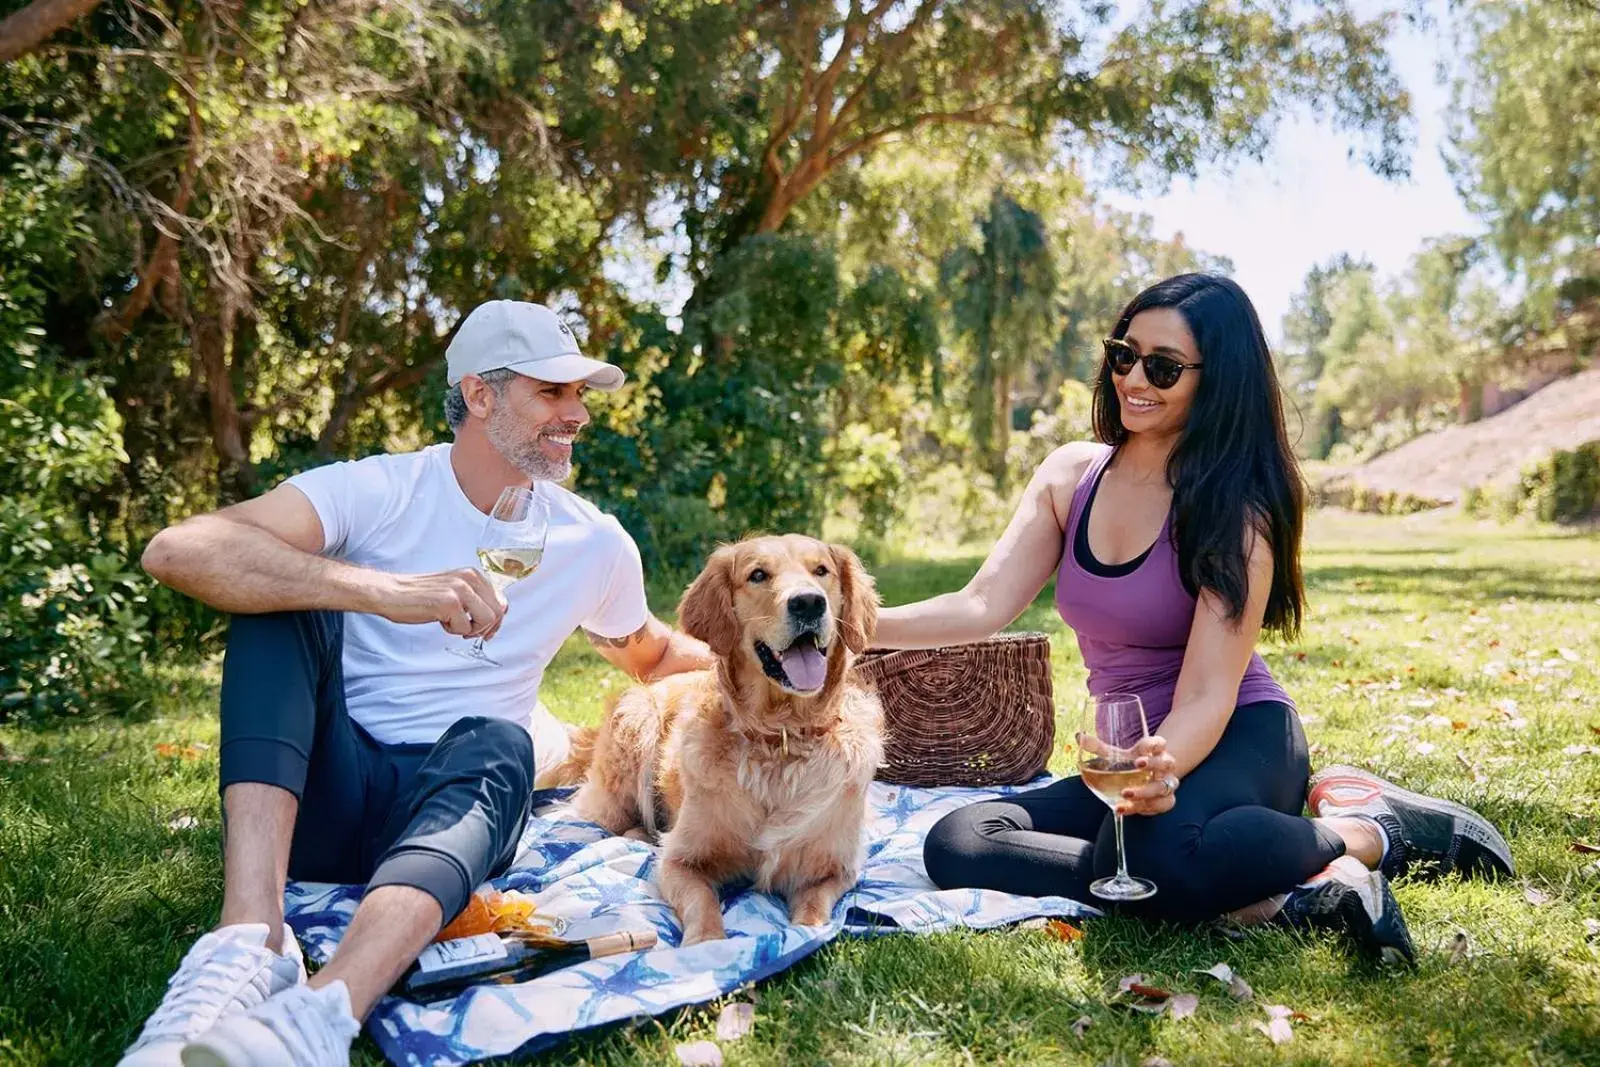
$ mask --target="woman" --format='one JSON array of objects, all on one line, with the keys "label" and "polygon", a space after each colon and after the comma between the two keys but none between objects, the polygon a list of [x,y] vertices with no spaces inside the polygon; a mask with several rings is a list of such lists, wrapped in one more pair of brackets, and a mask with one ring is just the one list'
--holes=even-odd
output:
[{"label": "woman", "polygon": [[[1305,611],[1300,562],[1304,491],[1285,430],[1275,369],[1257,316],[1244,291],[1225,277],[1186,273],[1150,287],[1128,304],[1107,341],[1096,389],[1093,424],[1100,444],[1072,443],[1058,449],[1036,470],[1008,527],[976,576],[961,591],[881,611],[876,643],[890,648],[931,647],[986,639],[1014,620],[1057,570],[1057,607],[1078,638],[1093,694],[1135,691],[1142,699],[1152,736],[1138,746],[1151,780],[1122,794],[1129,870],[1159,886],[1157,895],[1124,908],[1149,917],[1195,922],[1231,913],[1342,928],[1369,956],[1412,955],[1408,932],[1385,880],[1415,863],[1474,874],[1511,873],[1509,848],[1490,824],[1466,808],[1410,793],[1349,767],[1319,775],[1307,819],[1308,752],[1294,704],[1253,649],[1261,629],[1294,635]],[[925,858],[929,875],[941,888],[983,887],[1030,895],[1061,894],[1089,901],[1088,883],[1116,869],[1110,812],[1077,777],[1003,800],[976,804],[944,818],[928,836]]]}]

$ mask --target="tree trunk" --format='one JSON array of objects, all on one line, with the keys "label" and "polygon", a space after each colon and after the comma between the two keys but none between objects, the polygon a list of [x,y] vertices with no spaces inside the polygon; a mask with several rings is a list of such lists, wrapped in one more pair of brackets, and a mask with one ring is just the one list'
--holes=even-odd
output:
[{"label": "tree trunk", "polygon": [[101,0],[35,0],[31,4],[7,17],[0,25],[0,63],[8,62],[33,50],[54,33],[72,23],[98,6]]},{"label": "tree trunk", "polygon": [[255,472],[250,460],[244,422],[235,397],[227,350],[232,338],[236,309],[226,304],[216,316],[197,316],[193,322],[192,342],[204,376],[212,443],[218,462],[219,499],[221,503],[235,502],[253,496],[256,486]]},{"label": "tree trunk", "polygon": [[1003,494],[1007,490],[1008,478],[1007,457],[1011,427],[1011,408],[1012,374],[1009,368],[1000,363],[996,370],[993,400],[994,407],[993,420],[993,472],[997,489]]}]

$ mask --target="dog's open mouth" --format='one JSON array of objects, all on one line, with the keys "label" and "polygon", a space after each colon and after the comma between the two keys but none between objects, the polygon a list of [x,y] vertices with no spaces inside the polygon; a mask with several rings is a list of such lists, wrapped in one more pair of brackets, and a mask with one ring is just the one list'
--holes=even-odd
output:
[{"label": "dog's open mouth", "polygon": [[827,669],[826,648],[818,646],[815,633],[803,633],[786,649],[775,652],[770,646],[758,640],[754,643],[756,652],[766,675],[785,689],[800,693],[811,693],[821,689],[825,681]]}]

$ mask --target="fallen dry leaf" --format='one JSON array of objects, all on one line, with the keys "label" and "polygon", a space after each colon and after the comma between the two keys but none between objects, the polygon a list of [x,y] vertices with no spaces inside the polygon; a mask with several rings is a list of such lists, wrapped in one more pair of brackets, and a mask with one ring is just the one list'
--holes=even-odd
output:
[{"label": "fallen dry leaf", "polygon": [[1199,1001],[1198,995],[1189,993],[1182,993],[1172,996],[1168,1004],[1168,1014],[1175,1019],[1182,1019],[1187,1018],[1195,1014]]},{"label": "fallen dry leaf", "polygon": [[172,743],[157,743],[154,750],[158,756],[165,758],[180,758],[186,760],[195,760],[200,758],[202,750],[193,745],[182,746]]},{"label": "fallen dry leaf", "polygon": [[1587,939],[1593,939],[1600,938],[1600,919],[1586,918],[1583,922]]},{"label": "fallen dry leaf", "polygon": [[1257,1021],[1252,1025],[1268,1037],[1275,1046],[1292,1041],[1293,1033],[1290,1025],[1285,1019],[1272,1019],[1265,1023]]},{"label": "fallen dry leaf", "polygon": [[200,824],[195,816],[186,814],[177,817],[169,821],[167,824],[168,829],[175,832],[185,830],[194,829]]},{"label": "fallen dry leaf", "polygon": [[1082,929],[1059,919],[1051,919],[1046,923],[1045,928],[1048,934],[1056,939],[1066,943],[1070,943],[1080,940],[1085,936]]},{"label": "fallen dry leaf", "polygon": [[1268,1036],[1274,1045],[1278,1045],[1290,1042],[1293,1038],[1293,1032],[1290,1023],[1290,1019],[1303,1020],[1307,1018],[1304,1014],[1280,1005],[1267,1005],[1263,1007],[1270,1020],[1265,1023],[1258,1022],[1254,1024],[1256,1028]]},{"label": "fallen dry leaf", "polygon": [[1524,889],[1524,897],[1527,902],[1534,906],[1542,906],[1549,903],[1549,898],[1547,894],[1533,886],[1529,886]]},{"label": "fallen dry leaf", "polygon": [[1129,994],[1128,999],[1121,1002],[1124,1006],[1146,1014],[1159,1015],[1167,1010],[1173,997],[1170,991],[1144,983],[1142,973],[1123,977],[1119,982],[1119,994]]},{"label": "fallen dry leaf", "polygon": [[1591,755],[1600,755],[1600,746],[1581,744],[1567,745],[1563,749],[1563,754],[1570,756]]},{"label": "fallen dry leaf", "polygon": [[736,1002],[724,1006],[719,1016],[716,1028],[717,1039],[721,1041],[735,1041],[740,1039],[752,1029],[755,1019],[755,1006],[747,1002]]},{"label": "fallen dry leaf", "polygon": [[1579,840],[1576,840],[1571,843],[1570,850],[1577,853],[1592,854],[1600,853],[1600,846]]},{"label": "fallen dry leaf", "polygon": [[1231,967],[1225,963],[1219,963],[1208,969],[1196,969],[1197,973],[1202,973],[1213,977],[1227,986],[1230,996],[1241,1002],[1247,1002],[1253,1000],[1253,990],[1245,980],[1232,971]]},{"label": "fallen dry leaf", "polygon": [[723,1061],[720,1049],[715,1043],[703,1040],[695,1042],[678,1044],[675,1049],[678,1061],[682,1067],[722,1067]]},{"label": "fallen dry leaf", "polygon": [[1091,1018],[1085,1015],[1080,1017],[1071,1024],[1071,1029],[1076,1036],[1081,1038],[1086,1030],[1093,1024]]},{"label": "fallen dry leaf", "polygon": [[1151,1056],[1140,1062],[1140,1067],[1173,1067],[1172,1062],[1163,1057],[1157,1056]]}]

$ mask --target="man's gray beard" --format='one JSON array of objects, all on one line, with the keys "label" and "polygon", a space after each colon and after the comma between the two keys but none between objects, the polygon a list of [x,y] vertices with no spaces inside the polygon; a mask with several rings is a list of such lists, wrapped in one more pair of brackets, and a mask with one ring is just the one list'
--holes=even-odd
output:
[{"label": "man's gray beard", "polygon": [[486,434],[491,444],[503,458],[532,480],[562,482],[571,475],[571,459],[552,460],[540,449],[538,436],[532,439],[518,438],[516,428],[508,410],[501,408],[491,415],[486,428]]}]

